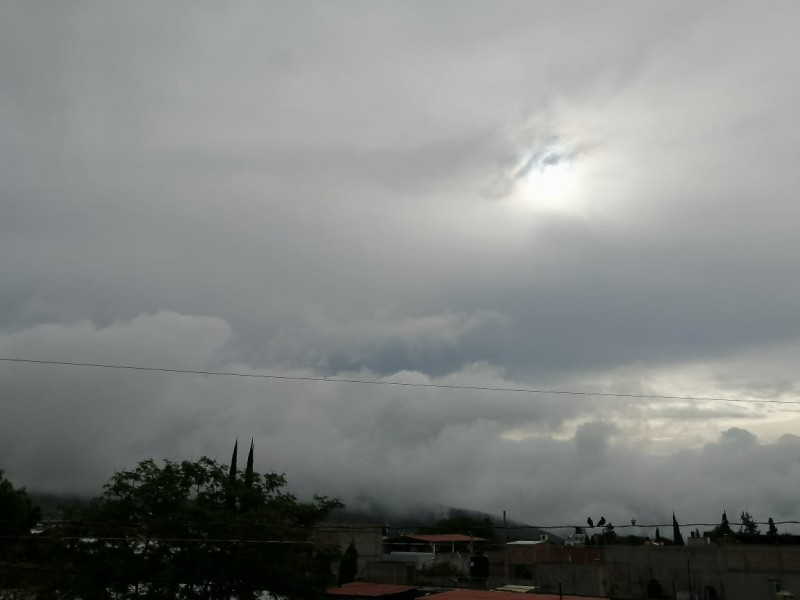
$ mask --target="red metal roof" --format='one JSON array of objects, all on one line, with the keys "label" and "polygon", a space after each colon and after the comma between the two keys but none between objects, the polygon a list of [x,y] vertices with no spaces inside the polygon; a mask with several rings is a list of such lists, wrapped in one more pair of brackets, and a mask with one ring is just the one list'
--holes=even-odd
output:
[{"label": "red metal roof", "polygon": [[522,595],[518,593],[480,590],[459,589],[431,595],[425,597],[425,600],[519,600],[521,596],[530,598],[530,600],[559,600],[561,597],[564,600],[608,600],[607,597],[576,596],[568,595],[559,596],[559,594],[526,594]]},{"label": "red metal roof", "polygon": [[485,539],[479,537],[460,534],[409,534],[389,539],[396,540],[402,538],[425,542],[434,543],[468,542],[472,541],[477,542],[485,541]]},{"label": "red metal roof", "polygon": [[334,587],[326,589],[325,593],[329,595],[346,596],[352,597],[353,596],[376,597],[404,593],[416,589],[415,586],[363,582],[351,582],[338,587]]}]

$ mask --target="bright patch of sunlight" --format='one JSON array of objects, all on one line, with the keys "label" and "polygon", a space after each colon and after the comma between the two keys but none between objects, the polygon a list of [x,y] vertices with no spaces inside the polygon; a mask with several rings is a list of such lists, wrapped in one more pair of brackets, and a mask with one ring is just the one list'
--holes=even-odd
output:
[{"label": "bright patch of sunlight", "polygon": [[558,213],[578,215],[584,212],[585,208],[581,192],[581,175],[578,163],[569,155],[553,148],[530,155],[514,175],[514,189],[512,195],[514,203],[522,209],[538,212]]}]

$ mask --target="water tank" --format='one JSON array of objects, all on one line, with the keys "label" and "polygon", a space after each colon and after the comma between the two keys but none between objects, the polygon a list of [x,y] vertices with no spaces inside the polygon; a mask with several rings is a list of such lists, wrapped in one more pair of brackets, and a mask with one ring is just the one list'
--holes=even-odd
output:
[{"label": "water tank", "polygon": [[489,557],[485,555],[473,555],[470,559],[470,577],[483,578],[488,578],[489,574]]}]

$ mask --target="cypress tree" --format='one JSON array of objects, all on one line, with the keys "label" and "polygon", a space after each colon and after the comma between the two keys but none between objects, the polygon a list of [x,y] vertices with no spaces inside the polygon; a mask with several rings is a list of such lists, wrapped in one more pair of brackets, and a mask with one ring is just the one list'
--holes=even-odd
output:
[{"label": "cypress tree", "polygon": [[254,467],[254,443],[251,438],[251,444],[248,455],[244,478],[243,487],[240,491],[240,510],[246,512],[252,509],[254,497],[253,492],[255,480]]},{"label": "cypress tree", "polygon": [[254,479],[254,442],[251,438],[251,444],[248,455],[244,479],[245,486],[249,489],[252,488],[253,483]]},{"label": "cypress tree", "polygon": [[685,543],[680,530],[680,527],[675,516],[675,514],[673,511],[673,540],[675,545],[683,546]]},{"label": "cypress tree", "polygon": [[729,524],[729,521],[725,509],[722,514],[720,526],[718,531],[719,535],[732,535],[733,532]]},{"label": "cypress tree", "polygon": [[769,527],[767,535],[772,536],[773,536],[777,535],[778,531],[776,526],[772,517],[771,516],[768,520],[768,527]]},{"label": "cypress tree", "polygon": [[236,479],[238,456],[238,438],[237,438],[234,446],[228,475],[225,499],[225,506],[230,509],[235,507],[235,495]]},{"label": "cypress tree", "polygon": [[237,472],[238,452],[238,437],[235,442],[230,465],[228,478],[230,482],[231,481],[235,480],[236,470]]},{"label": "cypress tree", "polygon": [[356,577],[358,569],[358,557],[359,555],[352,540],[350,544],[345,551],[339,566],[338,581],[339,586],[354,581]]}]

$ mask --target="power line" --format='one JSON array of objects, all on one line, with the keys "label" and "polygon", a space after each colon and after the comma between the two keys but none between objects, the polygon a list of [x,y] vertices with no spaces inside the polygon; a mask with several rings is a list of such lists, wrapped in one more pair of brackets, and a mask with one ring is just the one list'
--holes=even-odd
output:
[{"label": "power line", "polygon": [[747,399],[743,398],[642,394],[552,389],[521,388],[410,382],[328,377],[323,377],[199,370],[136,366],[131,365],[79,362],[0,357],[0,362],[64,366],[168,373],[278,380],[386,386],[474,391],[498,392],[543,395],[547,394],[572,396],[678,400],[685,401],[706,401],[751,404],[767,404],[800,405],[800,400],[762,399]]},{"label": "power line", "polygon": [[[148,538],[161,544],[206,543],[234,543],[257,544],[314,545],[314,541],[310,539],[301,540],[226,537],[169,536],[159,537],[156,533]],[[138,541],[131,535],[79,535],[75,534],[53,538],[43,533],[0,535],[0,540],[28,540],[45,542],[72,541],[91,543],[102,541]],[[420,530],[438,530],[442,528],[417,526],[386,526],[353,525],[332,527],[333,532],[342,531],[373,531],[377,529],[398,530],[397,534],[383,537],[395,537],[414,536],[415,533],[401,533],[402,530],[414,530],[418,536]],[[508,530],[515,531],[532,529],[545,531],[571,529],[596,530],[605,530],[602,526],[589,527],[585,525],[512,525],[505,527],[494,524],[490,527],[484,527],[495,532]],[[674,527],[674,522],[665,523],[629,524],[614,525],[612,530],[666,528]],[[678,524],[680,528],[701,527],[715,527],[720,524],[716,522],[694,522]],[[300,529],[310,533],[315,532],[325,532],[324,528],[289,527],[282,527],[288,530]],[[799,525],[799,520],[781,520],[770,523],[774,525]],[[387,546],[398,546],[403,544],[396,542],[385,542]],[[744,523],[730,522],[730,527],[743,526]],[[754,521],[754,525],[769,525],[769,522]],[[755,534],[768,539],[767,534]]]},{"label": "power line", "polygon": [[[254,522],[234,524],[209,522],[203,524],[210,529],[257,529],[313,532],[372,531],[376,529],[395,530],[399,531],[407,530],[448,533],[450,528],[434,525],[422,525],[414,523],[394,524],[325,523],[317,525],[307,526],[292,524],[273,524]],[[165,524],[161,522],[138,521],[132,522],[107,520],[95,521],[73,520],[51,520],[41,522],[45,527],[44,531],[53,527],[75,526],[84,527],[116,527],[137,530],[154,526],[164,526],[172,528],[197,528],[197,523],[172,522]],[[489,529],[496,530],[511,529],[516,530],[535,529],[548,530],[581,528],[586,529],[603,529],[606,525],[590,527],[586,524],[510,524],[506,527],[492,522],[488,525],[474,525],[472,529]],[[651,528],[671,527],[675,524],[671,521],[662,523],[624,523],[614,525],[614,529]],[[679,524],[680,527],[715,527],[720,522],[688,522]],[[773,525],[800,525],[800,520],[772,520]],[[30,538],[38,535],[0,535],[0,538]],[[743,527],[746,523],[731,521],[729,527]],[[769,525],[770,521],[752,521],[756,525]],[[221,538],[226,541],[247,541],[234,538]],[[1,520],[0,524],[9,524],[9,520]],[[96,538],[91,539],[113,539],[111,538]],[[174,538],[185,540],[186,538]]]}]

